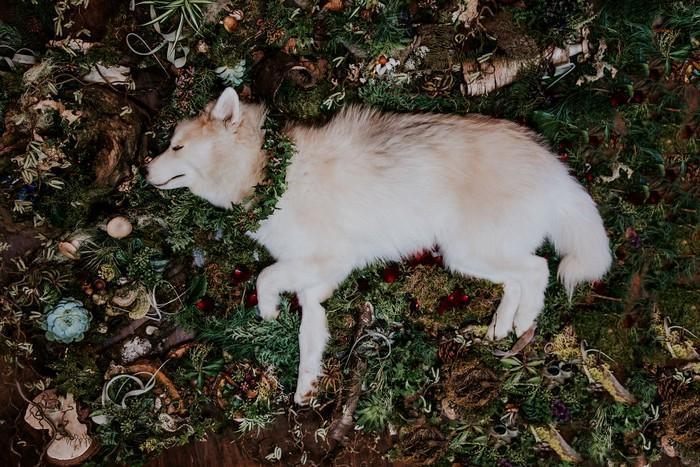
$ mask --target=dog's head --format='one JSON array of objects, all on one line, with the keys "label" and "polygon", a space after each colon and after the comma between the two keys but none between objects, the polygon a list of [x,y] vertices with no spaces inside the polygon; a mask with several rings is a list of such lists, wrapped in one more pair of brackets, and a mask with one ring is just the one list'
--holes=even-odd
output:
[{"label": "dog's head", "polygon": [[261,167],[261,147],[263,134],[260,128],[265,111],[257,106],[242,105],[234,88],[227,88],[215,102],[210,103],[199,116],[179,123],[176,127],[167,150],[152,160],[146,168],[148,182],[161,189],[188,188],[195,194],[220,207],[230,208],[232,203],[239,203],[257,183]]}]

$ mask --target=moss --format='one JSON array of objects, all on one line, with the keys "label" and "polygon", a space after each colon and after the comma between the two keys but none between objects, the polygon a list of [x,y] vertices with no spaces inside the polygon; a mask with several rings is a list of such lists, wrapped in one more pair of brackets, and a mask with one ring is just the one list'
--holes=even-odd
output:
[{"label": "moss", "polygon": [[285,80],[278,91],[275,98],[275,103],[290,119],[308,122],[313,121],[319,121],[327,111],[322,105],[334,91],[331,90],[330,84],[325,80],[312,88],[308,90],[301,89],[290,80]]},{"label": "moss", "polygon": [[636,361],[634,352],[635,340],[629,329],[625,329],[622,325],[622,316],[593,309],[595,310],[583,310],[573,314],[573,325],[579,340],[584,340],[588,343],[588,347],[598,349],[611,357],[617,364],[625,366],[634,365]]},{"label": "moss", "polygon": [[697,336],[700,336],[700,292],[696,289],[684,286],[676,285],[659,291],[657,297],[659,308],[664,316],[668,317],[673,325],[680,326],[688,330]]}]

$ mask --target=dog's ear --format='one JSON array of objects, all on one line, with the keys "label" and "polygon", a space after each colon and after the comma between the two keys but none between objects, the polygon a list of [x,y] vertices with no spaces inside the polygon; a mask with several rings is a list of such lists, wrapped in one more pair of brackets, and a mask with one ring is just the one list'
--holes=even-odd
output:
[{"label": "dog's ear", "polygon": [[220,96],[209,112],[210,119],[222,121],[227,125],[237,125],[241,119],[241,107],[239,98],[235,90],[231,87],[227,87]]}]

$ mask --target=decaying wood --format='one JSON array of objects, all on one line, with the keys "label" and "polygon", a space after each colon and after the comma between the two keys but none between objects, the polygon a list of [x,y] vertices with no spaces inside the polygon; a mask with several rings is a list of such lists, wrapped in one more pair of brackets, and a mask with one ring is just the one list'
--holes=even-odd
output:
[{"label": "decaying wood", "polygon": [[71,393],[62,396],[58,395],[55,389],[49,389],[39,394],[34,400],[30,402],[25,412],[24,420],[31,427],[38,430],[48,430],[51,436],[46,452],[46,456],[50,463],[63,466],[79,465],[96,453],[98,446],[97,442],[89,435],[87,426],[79,420],[77,404]]},{"label": "decaying wood", "polygon": [[569,63],[572,57],[582,53],[588,56],[589,48],[587,39],[583,39],[581,42],[570,44],[562,48],[552,46],[539,55],[527,58],[515,59],[504,57],[496,57],[484,61],[472,60],[463,63],[463,73],[465,81],[465,94],[472,96],[484,95],[514,82],[519,72],[530,67],[543,63],[547,63],[556,67]]},{"label": "decaying wood", "polygon": [[83,116],[85,122],[90,122],[90,127],[83,127],[79,133],[78,150],[84,149],[86,153],[96,154],[94,160],[95,184],[100,187],[115,187],[131,175],[131,165],[139,163],[135,158],[139,153],[142,133],[146,130],[147,116],[133,102],[112,90],[103,86],[85,87],[83,100],[86,104]]},{"label": "decaying wood", "polygon": [[142,319],[133,320],[126,326],[119,331],[118,333],[111,336],[102,343],[101,350],[106,349],[117,343],[122,341],[127,337],[131,335],[139,328],[149,320],[146,318],[140,318]]}]

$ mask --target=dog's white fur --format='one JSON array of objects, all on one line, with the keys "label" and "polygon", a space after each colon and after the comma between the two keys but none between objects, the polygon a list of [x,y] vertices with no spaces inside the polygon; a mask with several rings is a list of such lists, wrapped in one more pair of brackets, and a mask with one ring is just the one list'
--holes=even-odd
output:
[{"label": "dog's white fur", "polygon": [[[512,123],[479,116],[464,117],[432,114],[386,114],[350,105],[324,127],[290,126],[285,130],[297,147],[286,176],[288,186],[275,211],[251,237],[265,246],[278,261],[261,272],[257,280],[260,315],[265,319],[277,318],[279,294],[284,291],[297,292],[303,311],[299,337],[301,356],[295,402],[306,403],[321,372],[323,351],[328,337],[325,312],[321,305],[352,270],[379,260],[397,260],[438,244],[447,267],[459,273],[504,284],[504,294],[487,333],[493,340],[505,337],[512,329],[519,336],[532,326],[543,307],[549,272],[546,260],[533,254],[547,237],[563,257],[557,273],[570,295],[579,282],[598,279],[605,274],[611,263],[608,239],[595,204],[583,188],[568,173],[567,168],[528,131]],[[261,149],[266,110],[262,105],[242,104],[231,87],[199,117],[177,125],[169,149],[150,163],[148,181],[163,189],[188,187],[193,193],[225,209],[242,200],[261,179],[267,156]]]}]

